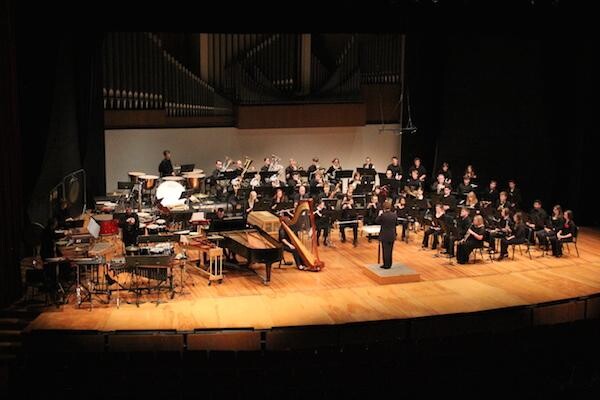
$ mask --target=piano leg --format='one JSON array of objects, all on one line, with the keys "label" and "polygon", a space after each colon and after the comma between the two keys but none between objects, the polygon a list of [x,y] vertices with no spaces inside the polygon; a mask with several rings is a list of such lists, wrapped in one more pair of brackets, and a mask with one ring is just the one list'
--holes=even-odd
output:
[{"label": "piano leg", "polygon": [[271,277],[271,275],[272,263],[265,263],[266,271],[266,279],[264,280],[264,284],[267,285],[269,285]]}]

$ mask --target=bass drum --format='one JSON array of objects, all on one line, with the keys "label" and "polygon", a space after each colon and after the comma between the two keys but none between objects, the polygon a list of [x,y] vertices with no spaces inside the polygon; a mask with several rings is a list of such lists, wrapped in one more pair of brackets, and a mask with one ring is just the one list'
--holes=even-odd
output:
[{"label": "bass drum", "polygon": [[173,181],[163,181],[158,187],[156,193],[156,198],[160,200],[162,206],[167,207],[185,204],[185,200],[180,198],[181,194],[186,190],[179,182]]}]

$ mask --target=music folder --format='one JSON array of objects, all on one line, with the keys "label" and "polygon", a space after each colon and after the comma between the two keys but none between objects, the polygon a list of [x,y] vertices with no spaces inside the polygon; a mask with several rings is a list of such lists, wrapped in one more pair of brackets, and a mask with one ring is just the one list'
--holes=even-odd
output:
[{"label": "music folder", "polygon": [[189,172],[193,172],[194,168],[195,168],[195,164],[182,164],[180,168],[180,173]]}]

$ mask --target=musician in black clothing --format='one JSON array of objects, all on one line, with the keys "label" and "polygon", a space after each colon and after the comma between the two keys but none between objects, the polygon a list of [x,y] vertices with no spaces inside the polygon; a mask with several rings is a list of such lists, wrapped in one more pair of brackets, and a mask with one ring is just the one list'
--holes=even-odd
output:
[{"label": "musician in black clothing", "polygon": [[406,240],[408,232],[409,220],[409,209],[406,205],[406,197],[400,197],[396,203],[394,207],[398,218],[398,224],[402,226],[401,240]]},{"label": "musician in black clothing", "polygon": [[563,255],[562,250],[562,244],[566,242],[573,242],[576,235],[578,229],[573,220],[573,213],[570,209],[564,212],[563,218],[564,218],[562,226],[558,230],[555,236],[549,237],[548,239],[550,242],[552,248],[552,252],[553,256],[557,257],[561,257]]},{"label": "musician in black clothing", "polygon": [[473,220],[473,223],[471,227],[467,229],[465,236],[457,243],[457,262],[460,264],[466,264],[472,251],[477,248],[483,247],[483,243],[485,227],[483,217],[480,215],[476,215]]},{"label": "musician in black clothing", "polygon": [[310,197],[304,185],[300,185],[298,188],[298,192],[293,194],[293,199],[295,208],[297,206],[300,200],[308,200]]},{"label": "musician in black clothing", "polygon": [[170,161],[171,154],[169,150],[164,150],[163,153],[164,158],[160,163],[158,169],[160,176],[161,177],[174,175],[174,171],[171,160]]},{"label": "musician in black clothing", "polygon": [[440,197],[443,195],[443,192],[446,185],[445,178],[444,174],[440,173],[437,176],[436,181],[432,183],[431,187],[431,192],[436,195]]},{"label": "musician in black clothing", "polygon": [[491,205],[493,206],[497,204],[499,199],[499,193],[497,189],[497,180],[490,180],[488,188],[482,193],[481,197],[481,201],[486,208]]},{"label": "musician in black clothing", "polygon": [[516,210],[520,210],[522,197],[521,198],[521,193],[519,188],[517,188],[515,180],[509,180],[508,183],[509,189],[507,193],[509,202],[511,202],[513,206]]},{"label": "musician in black clothing", "polygon": [[543,229],[546,223],[548,216],[546,212],[542,207],[541,200],[535,200],[533,204],[533,208],[529,214],[529,220],[525,222],[527,227],[531,228],[532,232],[532,237],[529,238],[530,242],[534,244],[535,238],[535,232]]},{"label": "musician in black clothing", "polygon": [[454,215],[456,208],[457,202],[455,197],[451,193],[451,188],[448,184],[444,188],[443,195],[440,201],[442,204],[446,213]]},{"label": "musician in black clothing", "polygon": [[365,160],[365,162],[363,164],[363,168],[366,169],[374,169],[374,166],[370,157],[366,157]]},{"label": "musician in black clothing", "polygon": [[402,180],[403,170],[400,164],[399,165],[399,161],[398,157],[394,156],[393,156],[391,160],[391,164],[389,164],[386,169],[392,171],[392,174],[394,178],[398,180]]},{"label": "musician in black clothing", "polygon": [[552,212],[552,216],[548,218],[545,222],[544,228],[535,232],[535,236],[538,238],[538,242],[540,246],[545,246],[547,250],[550,243],[549,239],[556,236],[556,234],[560,229],[563,225],[564,222],[562,208],[560,205],[554,205]]},{"label": "musician in black clothing", "polygon": [[489,236],[488,239],[489,245],[489,249],[490,253],[495,253],[496,249],[496,239],[500,238],[504,238],[508,236],[513,232],[514,226],[513,220],[510,216],[510,210],[507,208],[503,208],[501,212],[501,219],[496,224],[495,228],[488,231]]},{"label": "musician in black clothing", "polygon": [[122,217],[120,221],[120,226],[122,230],[122,238],[125,246],[131,246],[137,244],[137,240],[139,229],[139,218],[137,214],[133,210],[130,205],[128,206],[125,213]]},{"label": "musician in black clothing", "polygon": [[423,182],[424,182],[427,176],[427,172],[425,168],[421,163],[421,159],[419,157],[415,157],[413,161],[413,165],[409,168],[409,174],[414,170],[418,170],[418,179]]},{"label": "musician in black clothing", "polygon": [[315,173],[319,168],[319,158],[315,157],[312,160],[312,164],[307,168],[308,178],[311,182],[314,178]]},{"label": "musician in black clothing", "polygon": [[413,196],[415,196],[415,194],[417,190],[422,188],[423,184],[423,183],[419,178],[418,173],[419,175],[419,171],[417,169],[413,169],[410,174],[410,176],[407,180],[405,186],[405,191]]},{"label": "musician in black clothing", "polygon": [[288,201],[286,196],[281,188],[277,188],[275,194],[272,199],[271,204],[271,210],[276,210],[279,204],[284,203]]},{"label": "musician in black clothing", "polygon": [[345,231],[346,228],[352,228],[353,232],[353,246],[356,247],[357,245],[358,231],[358,222],[356,219],[356,215],[354,211],[354,201],[351,195],[346,194],[342,202],[341,207],[341,211],[340,222],[349,221],[354,221],[349,223],[340,223],[339,226],[341,239],[342,243],[346,242],[346,238]]},{"label": "musician in black clothing", "polygon": [[386,269],[391,269],[393,248],[396,237],[396,231],[397,215],[392,209],[390,201],[386,201],[383,205],[383,208],[380,213],[375,222],[380,225],[379,239],[381,243],[383,256],[383,264],[379,267]]},{"label": "musician in black clothing", "polygon": [[463,175],[463,181],[462,183],[458,185],[457,192],[460,199],[463,200],[469,192],[474,191],[474,189],[472,185],[471,184],[471,179],[469,176],[465,175],[464,177]]},{"label": "musician in black clothing", "polygon": [[498,215],[501,213],[502,209],[507,208],[512,212],[514,208],[513,204],[509,202],[507,192],[503,191],[499,193],[499,198],[498,202],[495,207],[496,207],[496,215]]},{"label": "musician in black clothing", "polygon": [[452,180],[452,174],[450,168],[449,170],[449,165],[447,162],[443,162],[442,165],[441,169],[438,172],[438,174],[443,174],[445,178],[445,183],[450,184],[451,184]]},{"label": "musician in black clothing", "polygon": [[[280,226],[279,233],[279,240],[283,246],[283,250],[292,254],[296,265],[298,269],[303,270],[307,268],[302,264],[302,260],[295,246],[291,242],[289,236],[283,227],[284,226]],[[289,222],[289,218],[287,221]]]},{"label": "musician in black clothing", "polygon": [[216,160],[215,164],[215,168],[212,172],[210,176],[206,178],[206,183],[210,189],[212,195],[221,196],[223,191],[221,187],[217,187],[218,181],[222,176],[223,164],[221,160]]},{"label": "musician in black clothing", "polygon": [[58,228],[62,229],[67,227],[66,226],[66,220],[70,217],[70,213],[68,208],[69,204],[67,200],[63,199],[62,199],[59,204],[59,208],[56,213],[56,217],[58,224]]},{"label": "musician in black clothing", "polygon": [[56,257],[56,241],[55,243],[56,235],[55,231],[58,227],[58,222],[56,218],[53,217],[48,220],[46,227],[42,230],[41,239],[40,255],[43,260],[50,258]]},{"label": "musician in black clothing", "polygon": [[517,212],[513,217],[514,223],[514,227],[511,234],[501,240],[501,247],[500,254],[498,258],[498,261],[508,257],[508,249],[509,245],[526,243],[527,237],[527,228],[523,220],[523,216],[521,212]]},{"label": "musician in black clothing", "polygon": [[337,157],[332,160],[332,164],[325,173],[328,175],[329,179],[332,183],[336,183],[338,182],[340,178],[336,176],[336,173],[342,170],[342,169],[339,158],[338,159]]},{"label": "musician in black clothing", "polygon": [[454,256],[454,245],[456,241],[460,239],[465,237],[468,230],[472,223],[469,210],[467,208],[461,207],[459,217],[457,220],[457,237],[447,236],[446,239],[446,251],[449,256],[452,257]]},{"label": "musician in black clothing", "polygon": [[271,164],[271,158],[269,157],[265,157],[263,160],[264,163],[260,170],[260,172],[265,172],[269,171]]},{"label": "musician in black clothing", "polygon": [[441,220],[445,217],[445,212],[441,203],[435,204],[435,215],[432,219],[428,229],[425,230],[423,239],[422,244],[422,248],[425,249],[428,247],[429,241],[429,237],[433,236],[431,249],[436,250],[439,242],[439,237],[442,232],[441,229]]},{"label": "musician in black clothing", "polygon": [[319,247],[319,241],[322,234],[323,237],[323,245],[328,247],[328,238],[330,230],[331,224],[331,219],[327,209],[324,201],[321,200],[318,204],[314,211],[317,239],[317,244]]}]

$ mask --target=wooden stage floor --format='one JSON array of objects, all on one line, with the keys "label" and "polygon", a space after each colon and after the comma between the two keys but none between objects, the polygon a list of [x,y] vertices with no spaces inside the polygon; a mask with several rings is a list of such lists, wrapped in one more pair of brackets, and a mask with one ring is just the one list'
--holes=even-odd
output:
[{"label": "wooden stage floor", "polygon": [[94,330],[104,332],[120,330],[168,330],[187,331],[209,329],[267,329],[278,327],[343,324],[364,321],[388,320],[471,312],[554,301],[600,293],[600,231],[582,227],[578,242],[580,257],[573,250],[560,258],[545,256],[537,249],[532,250],[533,260],[517,251],[515,259],[490,263],[489,258],[465,265],[448,265],[446,259],[433,257],[434,251],[420,249],[422,234],[412,234],[408,243],[397,242],[394,249],[394,261],[403,263],[420,274],[422,281],[413,283],[379,285],[366,275],[362,265],[377,262],[377,241],[368,242],[365,237],[360,238],[358,247],[354,248],[351,242],[341,244],[334,232],[334,248],[320,247],[320,255],[327,267],[318,273],[300,271],[293,266],[274,267],[270,286],[264,286],[258,277],[248,272],[227,271],[224,283],[207,286],[206,279],[189,267],[191,277],[185,288],[188,293],[162,304],[144,303],[138,309],[134,304],[108,305],[96,303],[91,311],[87,304],[80,310],[72,303],[59,308],[49,307],[29,325],[28,330],[64,329],[69,330]]}]

